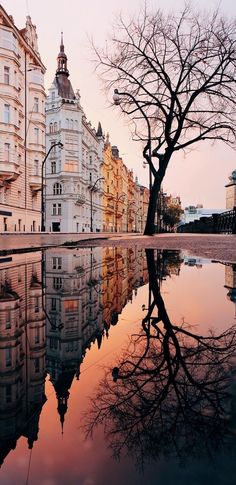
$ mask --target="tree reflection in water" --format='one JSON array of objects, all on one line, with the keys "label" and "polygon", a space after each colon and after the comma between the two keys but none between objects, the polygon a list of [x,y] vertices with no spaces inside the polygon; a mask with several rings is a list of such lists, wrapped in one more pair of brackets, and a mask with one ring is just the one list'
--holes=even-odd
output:
[{"label": "tree reflection in water", "polygon": [[212,455],[228,443],[230,438],[232,397],[230,390],[232,378],[232,356],[235,352],[236,344],[236,327],[232,326],[226,331],[218,335],[213,332],[203,335],[193,333],[191,327],[185,324],[175,325],[170,320],[160,290],[161,272],[154,256],[154,250],[148,249],[146,254],[149,277],[149,304],[142,322],[142,328],[139,334],[132,335],[127,349],[121,357],[116,367],[107,371],[91,401],[91,407],[85,417],[85,429],[87,435],[92,434],[96,426],[100,424],[104,426],[106,439],[115,457],[120,457],[122,451],[128,452],[136,461],[137,465],[141,466],[147,461],[163,456],[176,457],[185,462],[187,457],[194,456]]}]

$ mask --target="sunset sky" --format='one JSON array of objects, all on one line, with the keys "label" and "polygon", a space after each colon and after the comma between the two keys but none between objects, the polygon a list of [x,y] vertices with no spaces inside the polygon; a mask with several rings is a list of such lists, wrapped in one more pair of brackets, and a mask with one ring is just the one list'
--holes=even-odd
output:
[{"label": "sunset sky", "polygon": [[[134,175],[137,175],[141,183],[148,185],[148,169],[143,169],[141,145],[131,140],[129,129],[120,116],[118,107],[109,108],[109,101],[103,93],[92,62],[93,56],[88,39],[92,37],[97,45],[104,46],[109,37],[116,15],[121,11],[124,16],[130,16],[138,11],[143,2],[139,0],[81,0],[40,0],[2,0],[1,4],[9,14],[13,15],[16,26],[20,29],[24,27],[26,15],[30,15],[37,28],[41,58],[47,69],[45,80],[46,91],[53,80],[56,67],[56,58],[59,50],[60,38],[60,31],[64,32],[65,51],[68,57],[68,66],[70,73],[70,77],[74,90],[80,89],[81,97],[81,103],[87,117],[95,128],[100,120],[103,130],[110,133],[110,140],[113,145],[118,145],[122,157],[126,165],[134,170]],[[163,186],[164,190],[175,195],[180,195],[183,206],[200,203],[206,208],[225,208],[225,185],[232,170],[236,168],[235,151],[221,144],[211,146],[204,141],[186,157],[181,152],[171,160]],[[220,4],[221,11],[231,17],[236,16],[236,0],[209,0],[206,5],[213,8]],[[149,5],[158,8],[178,10],[183,6],[183,0],[149,0]],[[205,0],[192,1],[194,6],[205,7]]]}]

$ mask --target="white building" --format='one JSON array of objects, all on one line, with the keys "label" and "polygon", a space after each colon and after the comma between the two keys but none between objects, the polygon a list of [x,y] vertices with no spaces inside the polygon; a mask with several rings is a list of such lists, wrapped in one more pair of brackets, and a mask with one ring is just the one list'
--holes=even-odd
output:
[{"label": "white building", "polygon": [[200,204],[196,205],[198,206],[191,206],[185,207],[184,211],[181,218],[181,224],[186,224],[195,220],[199,220],[202,217],[211,217],[213,213],[214,214],[218,214],[222,213],[226,209],[206,209]]},{"label": "white building", "polygon": [[90,232],[91,225],[94,232],[102,230],[102,220],[101,189],[102,185],[101,176],[102,154],[104,142],[100,123],[96,133],[86,118],[80,103],[79,90],[75,94],[69,79],[69,72],[67,66],[67,57],[64,51],[63,39],[61,39],[60,51],[57,58],[57,66],[56,75],[49,92],[46,105],[46,120],[47,130],[46,139],[47,151],[53,143],[63,142],[64,147],[61,151],[58,146],[52,150],[46,163],[46,231],[77,232]]},{"label": "white building", "polygon": [[0,4],[0,232],[7,231],[39,231],[41,222],[41,164],[45,154],[45,96],[43,76],[45,72],[38,50],[36,29],[28,15],[25,28],[20,30],[15,26],[13,18],[7,14]]},{"label": "white building", "polygon": [[225,186],[226,188],[226,209],[228,210],[232,210],[235,206],[236,208],[236,170],[234,170],[230,176],[229,179],[229,183]]}]

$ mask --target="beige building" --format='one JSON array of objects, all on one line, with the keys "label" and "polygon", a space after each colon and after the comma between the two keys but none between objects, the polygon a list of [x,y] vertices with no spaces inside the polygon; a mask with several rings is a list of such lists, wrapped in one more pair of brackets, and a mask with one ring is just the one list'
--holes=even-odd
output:
[{"label": "beige building", "polygon": [[137,178],[134,180],[133,171],[127,168],[119,154],[119,150],[117,146],[111,146],[108,135],[104,146],[103,157],[102,175],[104,178],[104,190],[102,203],[103,209],[103,232],[142,232],[145,226],[149,197],[149,190],[139,184]]},{"label": "beige building", "polygon": [[230,182],[226,185],[226,209],[230,210],[236,207],[236,170],[234,170],[229,178]]},{"label": "beige building", "polygon": [[40,230],[41,216],[41,164],[45,154],[45,95],[43,78],[45,70],[38,51],[36,27],[31,23],[31,18],[27,16],[26,27],[20,31],[15,25],[13,18],[6,13],[0,5],[0,232],[6,231],[29,232]]}]

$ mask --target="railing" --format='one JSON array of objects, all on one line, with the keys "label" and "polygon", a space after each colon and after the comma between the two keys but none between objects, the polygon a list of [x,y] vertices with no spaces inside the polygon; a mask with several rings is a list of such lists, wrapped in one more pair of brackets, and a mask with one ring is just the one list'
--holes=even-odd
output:
[{"label": "railing", "polygon": [[198,220],[193,220],[195,221],[189,223],[180,225],[177,229],[177,233],[199,233],[232,234],[236,234],[236,206],[232,210],[219,214],[214,214],[210,217],[202,217]]}]

